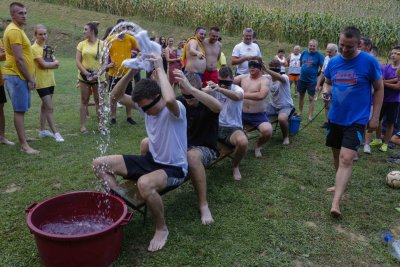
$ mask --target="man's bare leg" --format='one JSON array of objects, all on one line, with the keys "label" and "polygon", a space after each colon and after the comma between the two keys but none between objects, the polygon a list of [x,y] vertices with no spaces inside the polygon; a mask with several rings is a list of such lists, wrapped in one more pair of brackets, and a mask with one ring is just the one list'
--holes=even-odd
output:
[{"label": "man's bare leg", "polygon": [[28,144],[25,132],[24,121],[24,112],[14,112],[14,125],[16,129],[18,137],[21,147],[21,151],[28,154],[39,154],[39,151],[32,148]]},{"label": "man's bare leg", "polygon": [[196,149],[190,149],[188,152],[188,156],[189,176],[197,193],[198,203],[199,208],[201,216],[201,222],[205,225],[210,224],[214,222],[211,212],[208,206],[207,197],[207,187],[205,170],[202,161],[202,154],[200,150]]},{"label": "man's bare leg", "polygon": [[116,181],[116,175],[125,176],[127,175],[127,171],[124,160],[122,155],[113,155],[107,156],[97,158],[93,161],[92,165],[94,172],[95,176],[102,182],[106,189],[116,189],[118,185]]},{"label": "man's bare leg", "polygon": [[297,116],[301,116],[303,111],[304,104],[305,92],[303,93],[299,93],[299,110],[297,114],[299,115]]},{"label": "man's bare leg", "polygon": [[248,145],[248,140],[246,136],[243,131],[239,130],[236,130],[230,137],[230,143],[235,146],[235,154],[233,160],[233,176],[236,181],[240,181],[242,177],[239,169],[239,165],[241,161],[244,157],[246,153]]},{"label": "man's bare leg", "polygon": [[388,144],[393,134],[394,128],[394,124],[387,124],[385,135],[384,142],[386,144]]},{"label": "man's bare leg", "polygon": [[169,232],[165,222],[164,212],[164,208],[163,203],[161,197],[158,192],[166,188],[167,186],[167,175],[164,170],[158,170],[142,176],[138,180],[137,184],[140,194],[145,201],[151,212],[155,220],[156,226],[155,233],[152,239],[149,244],[148,251],[153,252],[157,251],[163,248],[167,240]]},{"label": "man's bare leg", "polygon": [[5,121],[4,108],[4,104],[2,103],[0,103],[0,142],[1,144],[10,145],[15,145],[15,143],[8,140],[5,136]]},{"label": "man's bare leg", "polygon": [[283,141],[283,145],[289,145],[290,141],[289,140],[288,120],[288,115],[284,113],[280,113],[278,116],[278,119],[279,123],[282,133],[284,139]]},{"label": "man's bare leg", "polygon": [[268,122],[264,122],[257,127],[260,133],[260,136],[257,142],[255,150],[255,157],[258,158],[262,157],[261,148],[262,145],[264,144],[271,138],[272,134],[272,125]]},{"label": "man's bare leg", "polygon": [[[333,157],[334,165],[336,171],[336,173],[339,167],[339,161],[340,149],[332,148]],[[333,186],[328,188],[327,187],[327,192],[335,192],[335,186]]]},{"label": "man's bare leg", "polygon": [[313,118],[314,102],[314,96],[310,96],[309,94],[309,104],[308,119],[310,122]]},{"label": "man's bare leg", "polygon": [[340,150],[339,161],[339,166],[336,173],[335,184],[335,191],[330,212],[331,212],[332,216],[337,217],[341,216],[340,205],[340,201],[350,179],[352,171],[352,165],[354,157],[357,152],[353,150],[346,148],[342,147]]}]

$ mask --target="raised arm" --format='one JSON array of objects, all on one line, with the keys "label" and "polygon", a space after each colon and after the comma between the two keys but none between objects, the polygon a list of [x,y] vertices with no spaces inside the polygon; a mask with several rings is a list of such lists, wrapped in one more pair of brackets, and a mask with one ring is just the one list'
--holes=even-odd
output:
[{"label": "raised arm", "polygon": [[263,68],[262,70],[269,74],[269,75],[275,79],[280,81],[281,83],[285,83],[286,80],[285,79],[281,74],[272,70],[264,64],[263,63]]},{"label": "raised arm", "polygon": [[180,115],[180,111],[179,106],[177,102],[175,94],[171,85],[168,80],[167,76],[163,67],[163,64],[161,56],[153,54],[152,53],[150,60],[153,62],[156,73],[157,80],[161,89],[162,96],[165,102],[167,107],[171,113],[172,113],[177,117],[181,116]]},{"label": "raised arm", "polygon": [[130,95],[125,94],[125,91],[130,81],[132,81],[135,75],[138,71],[139,70],[134,69],[130,69],[116,84],[111,92],[110,96],[110,100],[113,102],[119,102],[123,105],[127,106],[128,107],[135,108],[134,103]]},{"label": "raised arm", "polygon": [[221,111],[222,107],[219,101],[211,95],[196,88],[192,86],[186,77],[181,70],[177,69],[174,72],[175,77],[180,83],[182,90],[183,93],[193,95],[193,97],[203,104],[215,113],[219,113]]}]

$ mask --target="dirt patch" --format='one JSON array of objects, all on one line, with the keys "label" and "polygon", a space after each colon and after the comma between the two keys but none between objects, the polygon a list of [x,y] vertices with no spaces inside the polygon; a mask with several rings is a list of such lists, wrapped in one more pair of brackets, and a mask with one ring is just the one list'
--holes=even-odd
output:
[{"label": "dirt patch", "polygon": [[52,186],[53,189],[60,189],[62,185],[61,183],[54,183]]},{"label": "dirt patch", "polygon": [[351,241],[362,242],[367,242],[367,240],[365,236],[358,234],[353,233],[346,230],[339,224],[340,225],[338,225],[334,227],[335,229],[338,233],[346,235]]},{"label": "dirt patch", "polygon": [[21,190],[22,188],[19,186],[13,183],[9,185],[4,192],[7,193],[14,193]]},{"label": "dirt patch", "polygon": [[318,227],[314,222],[308,221],[304,223],[306,224],[305,225],[311,228],[318,228]]}]

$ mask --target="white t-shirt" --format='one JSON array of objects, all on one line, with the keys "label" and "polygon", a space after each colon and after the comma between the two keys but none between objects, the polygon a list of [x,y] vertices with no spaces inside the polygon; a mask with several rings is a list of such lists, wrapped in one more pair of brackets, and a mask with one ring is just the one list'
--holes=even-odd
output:
[{"label": "white t-shirt", "polygon": [[323,63],[322,69],[321,70],[323,74],[327,66],[330,59],[330,57],[328,56],[326,56]]},{"label": "white t-shirt", "polygon": [[[152,155],[155,162],[162,164],[180,167],[183,169],[185,176],[187,173],[188,168],[187,159],[187,133],[186,110],[181,102],[177,101],[178,102],[180,113],[178,118],[165,106],[156,116],[151,116],[144,112],[146,130],[149,141],[149,150]],[[139,108],[137,109],[143,114],[142,110]]]},{"label": "white t-shirt", "polygon": [[300,74],[301,67],[300,64],[300,59],[301,53],[300,53],[297,55],[296,56],[293,52],[292,54],[291,52],[289,65],[289,69],[288,73],[291,74]]},{"label": "white t-shirt", "polygon": [[[223,94],[217,92],[216,97],[222,105],[222,109],[219,116],[219,125],[226,127],[235,127],[242,128],[242,115],[243,99],[236,101],[232,100]],[[243,96],[244,94],[243,90],[240,86],[232,84],[231,89],[234,92],[240,92]]]},{"label": "white t-shirt", "polygon": [[[254,43],[249,44],[251,45],[244,44],[246,43],[241,42],[234,47],[232,54],[233,57],[250,56],[257,56],[261,58],[261,53],[258,45]],[[248,61],[245,61],[238,65],[237,70],[237,74],[246,74],[249,72],[248,65]]]},{"label": "white t-shirt", "polygon": [[284,108],[293,107],[293,101],[291,95],[290,88],[290,84],[288,76],[285,74],[281,75],[284,77],[285,81],[284,83],[278,80],[275,81],[270,83],[269,102],[272,106],[278,109]]}]

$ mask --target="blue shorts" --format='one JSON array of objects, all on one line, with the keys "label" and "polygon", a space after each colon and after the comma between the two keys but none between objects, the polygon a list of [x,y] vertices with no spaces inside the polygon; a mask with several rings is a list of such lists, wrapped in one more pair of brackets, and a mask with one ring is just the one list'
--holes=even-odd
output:
[{"label": "blue shorts", "polygon": [[316,86],[317,82],[305,82],[301,80],[299,80],[297,85],[297,89],[298,93],[303,94],[307,91],[308,95],[310,96],[314,96],[316,92]]},{"label": "blue shorts", "polygon": [[243,112],[242,115],[242,121],[243,125],[250,125],[254,127],[258,127],[261,124],[265,122],[270,122],[266,114],[266,112],[252,113],[247,113]]},{"label": "blue shorts", "polygon": [[31,102],[31,93],[28,87],[28,82],[25,80],[19,79],[21,78],[17,75],[3,75],[4,82],[10,98],[13,108],[14,112],[26,112],[29,110]]},{"label": "blue shorts", "polygon": [[[203,73],[196,73],[198,76],[201,82],[203,79]],[[189,71],[184,71],[185,76]]]},{"label": "blue shorts", "polygon": [[164,170],[167,175],[167,188],[173,188],[178,186],[185,182],[185,175],[182,168],[180,167],[170,165],[166,165],[155,162],[150,151],[145,155],[123,155],[124,162],[127,169],[127,175],[125,179],[133,180],[137,181],[140,177],[144,175],[160,169]]}]

